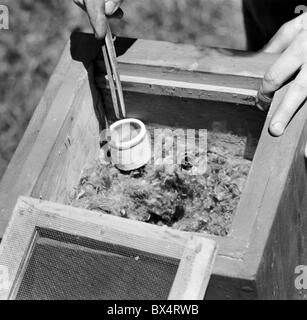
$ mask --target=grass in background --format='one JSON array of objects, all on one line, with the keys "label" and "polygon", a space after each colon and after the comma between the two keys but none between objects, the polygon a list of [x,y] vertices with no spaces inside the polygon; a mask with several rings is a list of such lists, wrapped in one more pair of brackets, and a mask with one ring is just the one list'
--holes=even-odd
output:
[{"label": "grass in background", "polygon": [[[50,75],[72,30],[79,25],[83,26],[88,24],[83,12],[73,4],[72,0],[29,0],[7,1],[2,0],[0,4],[7,4],[10,11],[10,31],[0,31],[0,178],[5,170],[21,138],[46,85]],[[120,35],[133,37],[191,43],[201,45],[237,48],[244,48],[245,44],[240,0],[127,0],[124,5],[125,17],[116,27],[117,31]]]},{"label": "grass in background", "polygon": [[241,0],[141,0],[127,0],[123,7],[125,14],[124,20],[122,23],[122,35],[134,35],[141,38],[163,40],[175,42],[182,42],[209,46],[226,47],[240,49],[245,49],[245,36],[243,26],[243,22],[241,4]]}]

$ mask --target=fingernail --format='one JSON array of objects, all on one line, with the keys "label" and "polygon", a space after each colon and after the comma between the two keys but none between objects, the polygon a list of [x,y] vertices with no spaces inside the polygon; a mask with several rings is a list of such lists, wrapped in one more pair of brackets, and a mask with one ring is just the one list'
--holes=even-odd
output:
[{"label": "fingernail", "polygon": [[257,98],[256,102],[256,106],[259,110],[264,111],[265,111],[265,108],[259,100]]},{"label": "fingernail", "polygon": [[256,100],[256,105],[259,109],[263,111],[267,111],[269,109],[272,102],[272,98],[268,97],[265,95],[260,91],[259,90]]},{"label": "fingernail", "polygon": [[270,130],[273,135],[280,136],[284,133],[284,128],[282,124],[283,123],[277,122],[273,124],[272,123]]}]

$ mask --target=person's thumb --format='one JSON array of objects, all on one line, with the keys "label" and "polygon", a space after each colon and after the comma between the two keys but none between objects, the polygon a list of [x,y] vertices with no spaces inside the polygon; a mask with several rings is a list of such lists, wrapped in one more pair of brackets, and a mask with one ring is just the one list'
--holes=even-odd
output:
[{"label": "person's thumb", "polygon": [[124,1],[120,0],[105,0],[105,14],[109,16],[113,15],[119,8],[121,4]]},{"label": "person's thumb", "polygon": [[107,19],[105,15],[105,6],[104,1],[98,0],[84,0],[85,10],[87,11],[89,18],[91,24],[95,33],[96,39],[100,40],[104,39],[106,32]]}]

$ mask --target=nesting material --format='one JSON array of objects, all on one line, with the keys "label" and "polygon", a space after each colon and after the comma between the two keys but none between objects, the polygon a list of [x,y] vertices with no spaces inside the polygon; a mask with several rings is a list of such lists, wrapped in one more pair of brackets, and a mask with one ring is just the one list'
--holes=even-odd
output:
[{"label": "nesting material", "polygon": [[[208,133],[208,152],[204,149],[191,157],[186,153],[180,164],[168,165],[168,149],[163,155],[163,159],[156,159],[143,168],[127,173],[120,172],[115,166],[99,161],[85,169],[80,180],[71,197],[71,205],[83,208],[154,224],[167,226],[184,231],[205,232],[220,236],[226,236],[229,232],[233,218],[251,166],[251,161],[244,159],[246,139],[229,134],[215,133]],[[207,162],[207,171],[201,174],[190,174],[194,163]],[[150,132],[154,128],[148,128]]]}]

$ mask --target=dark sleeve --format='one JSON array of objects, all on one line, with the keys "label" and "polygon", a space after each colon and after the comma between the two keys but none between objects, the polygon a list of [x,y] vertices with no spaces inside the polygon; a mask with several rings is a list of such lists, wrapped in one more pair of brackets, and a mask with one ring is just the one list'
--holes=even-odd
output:
[{"label": "dark sleeve", "polygon": [[282,25],[288,21],[289,21],[297,16],[295,12],[297,6],[303,5],[305,3],[307,7],[307,0],[243,0],[243,9],[245,26],[246,30],[248,51],[257,51],[263,48],[270,40]]}]

